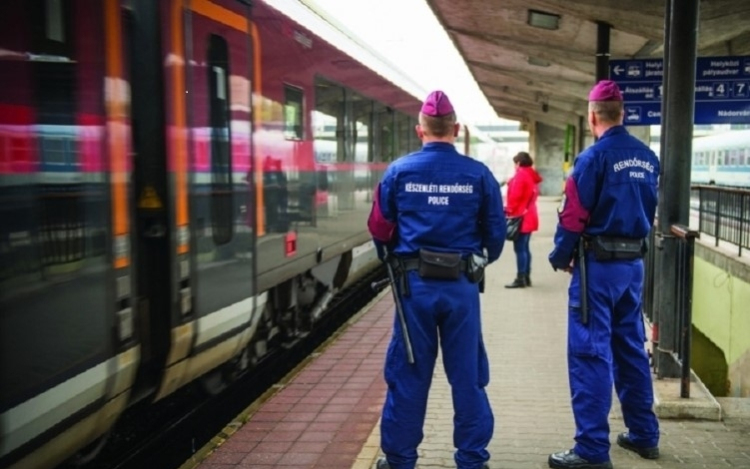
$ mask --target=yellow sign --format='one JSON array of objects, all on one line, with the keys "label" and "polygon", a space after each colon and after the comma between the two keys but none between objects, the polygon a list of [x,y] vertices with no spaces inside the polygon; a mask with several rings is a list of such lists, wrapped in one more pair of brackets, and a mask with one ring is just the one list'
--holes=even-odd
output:
[{"label": "yellow sign", "polygon": [[146,186],[143,190],[139,199],[138,208],[145,209],[159,209],[163,208],[162,203],[158,195],[155,190],[152,186]]}]

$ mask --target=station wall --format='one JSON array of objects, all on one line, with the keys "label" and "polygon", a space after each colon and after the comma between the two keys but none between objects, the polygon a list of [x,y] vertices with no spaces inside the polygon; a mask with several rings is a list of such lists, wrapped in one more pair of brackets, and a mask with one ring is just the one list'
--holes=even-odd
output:
[{"label": "station wall", "polygon": [[[692,365],[693,369],[715,395],[720,396],[723,389],[728,397],[750,397],[750,261],[745,258],[738,258],[736,252],[731,254],[700,240],[696,244],[694,270],[693,295],[693,342]],[[720,363],[722,354],[724,363]],[[721,383],[723,374],[725,383]]]}]

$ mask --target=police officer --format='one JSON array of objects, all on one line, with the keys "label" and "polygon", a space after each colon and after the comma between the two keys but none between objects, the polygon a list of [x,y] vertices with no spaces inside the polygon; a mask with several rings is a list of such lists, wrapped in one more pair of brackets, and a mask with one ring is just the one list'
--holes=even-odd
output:
[{"label": "police officer", "polygon": [[[644,275],[642,256],[645,249],[645,240],[653,224],[657,201],[658,158],[646,145],[630,135],[623,126],[623,105],[621,92],[614,81],[602,80],[589,93],[588,123],[592,134],[599,139],[577,157],[572,174],[566,181],[564,199],[554,240],[555,246],[549,257],[552,268],[572,272],[568,304],[568,358],[572,405],[576,428],[575,445],[572,449],[550,455],[548,461],[550,468],[611,469],[608,415],[610,410],[613,381],[620,401],[627,432],[618,435],[617,444],[648,459],[658,459],[659,425],[653,410],[653,392],[648,357],[644,347],[645,331],[641,310],[641,298]],[[577,248],[583,251],[576,257]]]},{"label": "police officer", "polygon": [[[381,447],[386,456],[377,462],[377,469],[414,469],[417,459],[417,448],[423,438],[423,428],[428,396],[439,344],[442,350],[444,367],[453,392],[455,459],[458,469],[479,469],[487,466],[489,454],[486,448],[493,434],[494,419],[485,390],[489,380],[489,366],[481,331],[479,288],[478,278],[470,278],[467,272],[474,259],[486,252],[486,261],[493,262],[501,255],[506,227],[499,185],[488,168],[483,164],[457,152],[453,144],[460,128],[452,105],[447,95],[440,91],[430,93],[422,106],[416,131],[423,144],[423,149],[398,159],[389,166],[377,188],[368,226],[375,242],[381,249],[385,246],[402,276],[398,283],[401,303],[407,328],[403,329],[397,317],[394,323],[393,335],[387,351],[384,376],[388,387],[381,422]],[[410,336],[414,362],[410,364],[407,358],[405,332]]]}]

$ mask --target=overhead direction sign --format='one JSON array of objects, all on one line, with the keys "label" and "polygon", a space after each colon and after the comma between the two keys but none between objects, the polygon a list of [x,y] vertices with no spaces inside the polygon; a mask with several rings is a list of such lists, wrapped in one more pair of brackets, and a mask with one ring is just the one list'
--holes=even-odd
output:
[{"label": "overhead direction sign", "polygon": [[[750,123],[750,56],[725,56],[723,57],[699,57],[696,62],[695,107],[694,124],[721,124],[732,123],[737,124]],[[610,78],[619,85],[623,94],[625,112],[624,125],[657,125],[661,123],[661,110],[663,70],[663,59],[633,59],[631,60],[610,60],[609,64]]]}]

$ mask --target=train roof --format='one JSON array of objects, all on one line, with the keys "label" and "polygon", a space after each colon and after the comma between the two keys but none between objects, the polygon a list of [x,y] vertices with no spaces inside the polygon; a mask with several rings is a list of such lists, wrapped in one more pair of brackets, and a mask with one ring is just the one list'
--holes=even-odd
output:
[{"label": "train roof", "polygon": [[713,149],[731,148],[741,146],[750,146],[750,129],[743,130],[737,130],[719,133],[693,139],[693,151],[697,151]]},{"label": "train roof", "polygon": [[[428,91],[387,58],[366,44],[359,36],[333,17],[313,0],[266,0],[267,4],[301,25],[328,43],[375,72],[393,84],[421,101],[427,96]],[[498,141],[472,124],[467,124],[470,134],[484,142],[496,142]],[[459,116],[459,122],[463,121],[463,116]]]},{"label": "train roof", "polygon": [[428,92],[386,58],[365,44],[358,36],[332,17],[312,0],[266,0],[267,4],[307,29],[331,45],[375,72],[393,84],[420,100],[424,99]]}]

